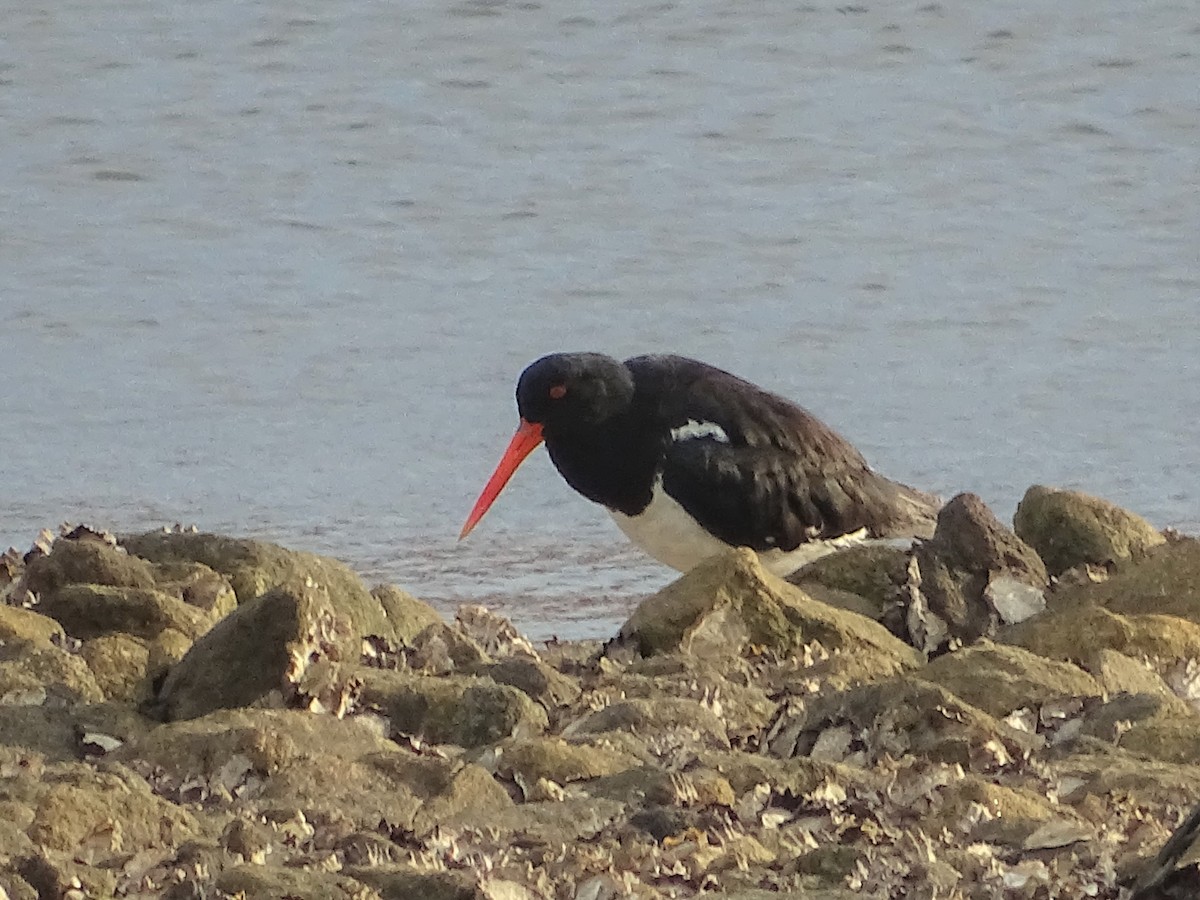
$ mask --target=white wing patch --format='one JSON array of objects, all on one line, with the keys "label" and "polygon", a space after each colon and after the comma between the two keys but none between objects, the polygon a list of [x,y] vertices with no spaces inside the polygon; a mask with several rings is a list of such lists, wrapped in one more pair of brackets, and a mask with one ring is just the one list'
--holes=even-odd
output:
[{"label": "white wing patch", "polygon": [[721,426],[716,423],[691,419],[686,424],[671,429],[670,436],[675,441],[704,438],[710,438],[722,443],[730,443],[729,436]]}]

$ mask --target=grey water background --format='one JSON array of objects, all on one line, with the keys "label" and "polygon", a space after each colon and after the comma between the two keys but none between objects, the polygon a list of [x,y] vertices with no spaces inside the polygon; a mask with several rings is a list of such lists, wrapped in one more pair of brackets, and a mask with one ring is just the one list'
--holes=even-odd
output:
[{"label": "grey water background", "polygon": [[943,495],[975,490],[1005,519],[1031,482],[1079,487],[1135,509],[1161,526],[1200,527],[1200,391],[1200,18],[1191,2],[754,2],[286,2],[66,0],[49,7],[0,0],[0,542],[26,547],[40,527],[71,519],[122,530],[182,522],[340,556],[369,579],[393,581],[448,610],[463,600],[490,603],[534,635],[602,636],[672,574],[629,548],[603,512],[567,490],[543,453],[530,460],[468,542],[455,534],[515,425],[512,384],[526,362],[554,349],[684,353],[708,360],[799,400],[855,442],[880,471]]}]

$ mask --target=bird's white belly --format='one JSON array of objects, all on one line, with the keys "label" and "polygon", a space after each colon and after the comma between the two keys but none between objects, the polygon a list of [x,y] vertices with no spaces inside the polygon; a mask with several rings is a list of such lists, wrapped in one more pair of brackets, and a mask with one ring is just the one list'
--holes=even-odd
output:
[{"label": "bird's white belly", "polygon": [[[663,489],[660,478],[655,484],[650,504],[638,516],[629,516],[614,510],[609,511],[617,525],[627,537],[655,559],[681,572],[686,572],[707,558],[728,551],[732,546],[708,533]],[[791,551],[771,550],[757,553],[765,568],[777,575],[787,575],[805,565],[842,547],[862,541],[866,538],[866,528],[829,540],[815,541],[803,544]]]}]

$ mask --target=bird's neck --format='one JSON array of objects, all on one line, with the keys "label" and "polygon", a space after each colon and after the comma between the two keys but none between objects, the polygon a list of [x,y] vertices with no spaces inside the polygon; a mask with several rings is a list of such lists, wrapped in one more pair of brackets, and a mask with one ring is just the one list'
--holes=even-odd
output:
[{"label": "bird's neck", "polygon": [[640,423],[634,413],[630,411],[610,418],[598,425],[576,429],[563,433],[547,431],[545,441],[552,461],[563,477],[575,490],[589,499],[630,516],[639,514],[650,502],[662,450],[661,437]]}]

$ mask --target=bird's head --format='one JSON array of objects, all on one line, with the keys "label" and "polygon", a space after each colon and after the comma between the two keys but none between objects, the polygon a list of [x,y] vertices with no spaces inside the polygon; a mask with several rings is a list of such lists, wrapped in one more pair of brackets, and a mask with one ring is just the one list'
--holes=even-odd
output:
[{"label": "bird's head", "polygon": [[628,410],[634,394],[633,376],[624,364],[606,355],[595,353],[560,353],[543,357],[527,367],[518,380],[516,395],[519,414],[524,422],[541,426],[550,438],[556,433],[586,430]]},{"label": "bird's head", "polygon": [[598,353],[568,353],[545,356],[528,366],[519,378],[516,395],[521,421],[516,433],[478,499],[460,533],[460,539],[468,535],[487,510],[524,459],[545,440],[553,441],[556,435],[585,432],[628,410],[634,395],[633,377],[628,368],[613,358]]}]

